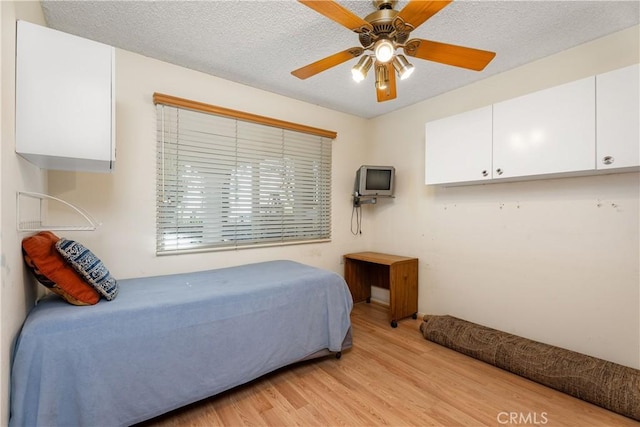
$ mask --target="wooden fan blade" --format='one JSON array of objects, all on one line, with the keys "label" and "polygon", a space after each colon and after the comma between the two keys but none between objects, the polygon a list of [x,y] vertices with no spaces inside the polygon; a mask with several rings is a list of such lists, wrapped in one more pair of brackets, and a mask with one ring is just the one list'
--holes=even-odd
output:
[{"label": "wooden fan blade", "polygon": [[297,0],[301,3],[330,19],[357,33],[368,32],[374,30],[371,24],[334,1],[328,0]]},{"label": "wooden fan blade", "polygon": [[395,71],[391,63],[383,64],[376,63],[376,67],[381,66],[386,67],[388,79],[387,88],[385,89],[379,89],[376,87],[377,102],[383,102],[397,98],[396,97],[396,84]]},{"label": "wooden fan blade", "polygon": [[405,45],[404,50],[407,55],[418,58],[477,71],[483,70],[494,57],[497,53],[477,49],[432,41],[419,39],[411,39]]},{"label": "wooden fan blade", "polygon": [[[440,0],[434,1],[412,0],[399,12],[395,19],[396,20],[400,19],[403,23],[412,27],[409,31],[410,31],[416,28],[427,20],[452,2],[452,0]],[[397,29],[397,23],[394,24]]]},{"label": "wooden fan blade", "polygon": [[291,72],[291,74],[301,79],[305,79],[338,65],[351,59],[360,56],[363,52],[363,48],[354,47],[338,53],[334,54],[315,62],[298,69]]}]

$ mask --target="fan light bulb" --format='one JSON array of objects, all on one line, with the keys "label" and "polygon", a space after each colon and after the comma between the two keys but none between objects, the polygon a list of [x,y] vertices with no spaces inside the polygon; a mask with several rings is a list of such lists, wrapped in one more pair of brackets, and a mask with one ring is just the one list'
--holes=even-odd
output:
[{"label": "fan light bulb", "polygon": [[352,77],[354,81],[359,82],[364,80],[366,76],[360,70],[356,70],[355,68],[353,69],[352,70]]},{"label": "fan light bulb", "polygon": [[391,41],[387,39],[381,39],[375,43],[374,50],[375,56],[378,62],[385,63],[392,59],[394,55],[394,47]]},{"label": "fan light bulb", "polygon": [[397,55],[393,60],[392,64],[400,77],[401,80],[405,80],[407,78],[412,74],[414,70],[414,66],[408,62],[404,55]]},{"label": "fan light bulb", "polygon": [[380,90],[386,90],[387,88],[387,82],[383,80],[382,81],[378,81],[376,87]]},{"label": "fan light bulb", "polygon": [[352,76],[355,82],[359,82],[365,79],[368,71],[371,66],[373,61],[370,56],[366,55],[360,59],[358,63],[352,68]]}]

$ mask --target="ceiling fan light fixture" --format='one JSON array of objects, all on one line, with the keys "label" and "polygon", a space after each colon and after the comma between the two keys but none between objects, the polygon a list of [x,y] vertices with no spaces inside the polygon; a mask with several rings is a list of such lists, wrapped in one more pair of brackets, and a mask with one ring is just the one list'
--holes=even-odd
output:
[{"label": "ceiling fan light fixture", "polygon": [[368,71],[370,68],[373,62],[370,56],[364,55],[352,69],[352,76],[355,82],[359,82],[365,79]]},{"label": "ceiling fan light fixture", "polygon": [[388,86],[388,81],[387,70],[386,66],[381,65],[376,67],[376,88],[379,90],[386,90]]},{"label": "ceiling fan light fixture", "polygon": [[389,61],[393,58],[395,49],[392,42],[388,39],[383,38],[377,41],[374,46],[374,50],[375,56],[378,62],[385,63]]},{"label": "ceiling fan light fixture", "polygon": [[404,55],[398,55],[393,58],[392,63],[401,80],[405,80],[407,78],[412,74],[414,70],[414,66],[408,62]]}]

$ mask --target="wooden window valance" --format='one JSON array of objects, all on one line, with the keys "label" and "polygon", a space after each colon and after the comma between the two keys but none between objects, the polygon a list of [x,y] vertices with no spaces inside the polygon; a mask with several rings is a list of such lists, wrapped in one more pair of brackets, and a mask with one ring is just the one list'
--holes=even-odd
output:
[{"label": "wooden window valance", "polygon": [[154,104],[160,104],[202,112],[254,123],[300,132],[333,139],[337,138],[337,132],[308,126],[240,111],[235,110],[195,101],[185,99],[169,95],[158,93],[154,93],[153,98]]}]

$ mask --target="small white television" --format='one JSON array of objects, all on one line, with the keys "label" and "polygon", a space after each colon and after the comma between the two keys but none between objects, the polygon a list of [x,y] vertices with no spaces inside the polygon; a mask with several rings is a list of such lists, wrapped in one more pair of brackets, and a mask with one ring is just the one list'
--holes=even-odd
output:
[{"label": "small white television", "polygon": [[394,191],[395,169],[393,166],[380,166],[362,165],[356,172],[354,187],[354,193],[358,196],[385,197],[394,197]]}]

